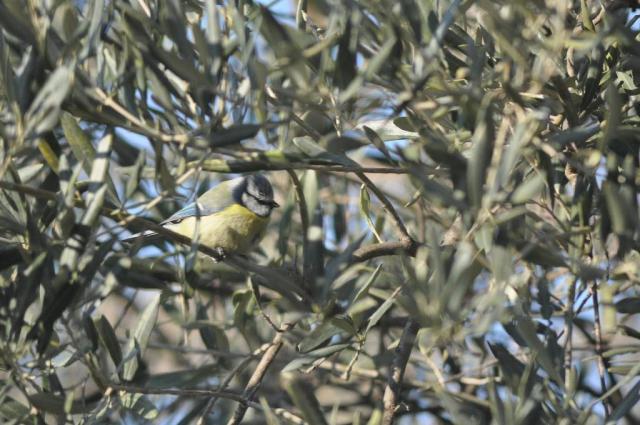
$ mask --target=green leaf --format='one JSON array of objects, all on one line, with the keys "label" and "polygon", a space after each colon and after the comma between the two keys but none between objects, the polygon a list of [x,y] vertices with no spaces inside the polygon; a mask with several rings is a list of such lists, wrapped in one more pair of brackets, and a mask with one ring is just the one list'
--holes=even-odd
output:
[{"label": "green leaf", "polygon": [[325,358],[349,348],[352,344],[345,343],[341,344],[336,344],[320,348],[310,351],[303,356],[297,358],[288,363],[282,370],[281,373],[284,373],[294,371],[311,364],[317,360]]},{"label": "green leaf", "polygon": [[326,341],[330,338],[341,333],[342,329],[329,321],[325,321],[318,326],[297,345],[298,351],[303,353],[307,353]]},{"label": "green leaf", "polygon": [[368,295],[369,288],[374,284],[378,277],[382,269],[382,264],[379,264],[374,271],[370,276],[365,283],[358,291],[353,298],[350,304],[354,304],[362,299]]},{"label": "green leaf", "polygon": [[621,300],[615,303],[615,308],[618,313],[629,314],[633,314],[640,313],[640,297],[629,297]]},{"label": "green leaf", "polygon": [[[207,322],[204,326],[200,326],[198,329],[203,342],[208,349],[225,351],[229,350],[229,342],[225,333],[224,330],[210,322]],[[198,310],[196,315],[199,320],[209,321],[205,308],[201,306]]]},{"label": "green leaf", "polygon": [[581,11],[582,25],[584,29],[591,32],[595,32],[596,30],[595,26],[590,16],[590,10],[587,4],[586,0],[580,0]]},{"label": "green leaf", "polygon": [[88,414],[92,409],[91,405],[82,401],[73,401],[70,406],[66,406],[66,402],[65,398],[49,393],[41,392],[28,395],[29,402],[39,410],[57,415],[64,415],[68,413],[75,414]]},{"label": "green leaf", "polygon": [[358,93],[366,81],[374,77],[389,58],[394,50],[397,40],[395,36],[390,35],[374,56],[366,65],[363,71],[353,79],[347,88],[340,94],[339,103],[342,104],[348,101]]},{"label": "green leaf", "polygon": [[488,169],[493,154],[494,136],[492,109],[489,102],[489,96],[487,96],[480,106],[477,121],[472,140],[472,146],[468,162],[467,183],[467,195],[471,205],[475,208],[480,208],[483,196],[483,189]]},{"label": "green leaf", "polygon": [[300,411],[304,419],[311,425],[328,425],[325,419],[319,403],[310,384],[299,379],[291,379],[285,385],[286,389],[294,404]]},{"label": "green leaf", "polygon": [[640,399],[640,382],[637,382],[627,393],[622,400],[618,401],[615,408],[607,418],[606,424],[616,424],[626,416],[637,404]]},{"label": "green leaf", "polygon": [[121,348],[114,330],[108,320],[105,316],[100,316],[100,318],[94,321],[100,342],[108,352],[115,366],[118,367],[122,364],[122,353]]},{"label": "green leaf", "polygon": [[4,396],[6,397],[0,398],[0,418],[4,419],[8,422],[13,420],[17,422],[14,423],[26,423],[25,419],[27,418],[30,413],[30,409],[26,406],[19,402],[8,396]]},{"label": "green leaf", "polygon": [[364,124],[363,129],[367,137],[373,144],[385,157],[388,162],[393,164],[395,162],[392,157],[386,146],[380,136],[372,129]]},{"label": "green leaf", "polygon": [[392,293],[390,297],[385,300],[371,316],[368,321],[367,326],[365,330],[365,335],[374,327],[376,326],[379,321],[395,303],[395,299],[401,288],[398,288]]},{"label": "green leaf", "polygon": [[544,172],[534,172],[532,176],[519,185],[514,191],[511,196],[511,201],[515,204],[520,204],[525,203],[531,200],[542,191],[545,186],[546,176]]},{"label": "green leaf", "polygon": [[56,126],[59,120],[62,104],[70,93],[75,80],[75,62],[68,62],[59,66],[51,73],[31,104],[26,114],[25,133],[30,137],[36,138],[39,137]]},{"label": "green leaf", "polygon": [[74,155],[79,162],[82,163],[84,171],[89,175],[91,172],[92,164],[96,157],[96,153],[94,148],[90,141],[90,139],[80,127],[74,117],[65,112],[61,117],[61,122],[65,137]]},{"label": "green leaf", "polygon": [[126,381],[130,381],[134,378],[135,374],[138,369],[139,361],[138,359],[142,357],[145,351],[157,319],[161,297],[160,292],[151,298],[140,317],[133,333],[130,338],[127,346],[124,365],[123,366],[122,379]]},{"label": "green leaf", "polygon": [[556,383],[562,383],[563,379],[553,361],[551,354],[544,345],[538,338],[536,332],[536,327],[533,321],[528,316],[520,315],[515,318],[515,326],[519,334],[523,339],[534,354],[536,360]]},{"label": "green leaf", "polygon": [[376,238],[380,244],[382,240],[370,216],[370,197],[367,189],[365,185],[363,184],[360,189],[360,210],[363,216],[364,216],[369,228],[372,232]]}]

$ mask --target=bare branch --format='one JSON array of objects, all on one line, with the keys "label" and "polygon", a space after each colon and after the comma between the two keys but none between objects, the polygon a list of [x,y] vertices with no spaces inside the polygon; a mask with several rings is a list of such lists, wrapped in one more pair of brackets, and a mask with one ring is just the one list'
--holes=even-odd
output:
[{"label": "bare branch", "polygon": [[403,376],[419,329],[418,324],[409,318],[406,323],[398,345],[395,352],[392,366],[389,371],[388,383],[385,389],[383,397],[384,408],[382,425],[391,425],[398,406]]},{"label": "bare branch", "polygon": [[370,245],[357,249],[352,255],[352,260],[355,262],[362,262],[377,257],[402,254],[410,256],[415,256],[418,245],[414,240],[410,239],[399,241],[393,241]]},{"label": "bare branch", "polygon": [[240,400],[240,404],[237,408],[232,418],[227,425],[235,425],[241,423],[249,404],[253,399],[257,390],[263,379],[269,367],[273,361],[284,343],[283,339],[285,333],[295,326],[295,324],[286,324],[276,335],[271,345],[266,351],[254,371],[247,384],[243,393],[243,400]]}]

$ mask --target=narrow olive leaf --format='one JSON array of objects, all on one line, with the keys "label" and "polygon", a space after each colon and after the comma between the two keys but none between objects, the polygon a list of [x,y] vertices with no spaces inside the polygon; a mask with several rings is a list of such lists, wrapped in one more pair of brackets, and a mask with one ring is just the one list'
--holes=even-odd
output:
[{"label": "narrow olive leaf", "polygon": [[216,3],[206,2],[205,6],[206,12],[206,21],[205,36],[208,49],[205,58],[205,64],[209,63],[208,69],[211,76],[216,76],[218,73],[223,62],[222,53],[223,55],[222,42],[222,34],[219,22],[218,7]]},{"label": "narrow olive leaf", "polygon": [[318,326],[297,345],[298,352],[307,353],[326,341],[330,338],[341,333],[342,329],[329,321],[325,321]]},{"label": "narrow olive leaf", "polygon": [[[373,120],[364,122],[357,125],[355,129],[367,132],[367,128],[370,131],[375,133],[380,142],[408,139],[415,139],[420,137],[419,133],[415,131],[405,129],[399,126],[399,124],[404,124],[402,117],[391,120]],[[410,128],[407,124],[406,128]]]},{"label": "narrow olive leaf", "polygon": [[62,104],[69,94],[74,83],[75,75],[75,62],[69,62],[63,64],[54,70],[49,76],[47,80],[34,99],[26,114],[25,134],[29,137],[37,138],[57,125],[60,115]]},{"label": "narrow olive leaf", "polygon": [[125,199],[129,198],[135,193],[139,186],[142,171],[144,167],[146,159],[146,154],[144,150],[140,150],[137,158],[134,164],[130,168],[130,172],[129,177],[126,182],[125,191]]},{"label": "narrow olive leaf", "polygon": [[379,264],[374,271],[367,280],[364,285],[360,288],[351,301],[350,304],[353,304],[361,300],[368,295],[369,288],[374,284],[378,277],[382,269],[382,264]]},{"label": "narrow olive leaf", "polygon": [[605,109],[606,113],[606,125],[602,133],[602,137],[600,141],[600,149],[603,151],[613,143],[615,143],[617,131],[622,121],[622,109],[623,101],[617,87],[613,81],[610,81],[607,87],[606,94],[606,98],[607,108]]},{"label": "narrow olive leaf", "polygon": [[291,361],[282,368],[281,372],[282,374],[290,372],[296,371],[313,363],[318,358],[309,356],[304,356],[302,357],[298,357]]},{"label": "narrow olive leaf", "polygon": [[633,217],[632,217],[634,209],[633,206],[628,204],[620,192],[620,186],[613,182],[606,180],[602,185],[602,191],[613,230],[617,234],[622,235],[627,233],[632,229]]},{"label": "narrow olive leaf", "polygon": [[361,213],[364,217],[367,223],[369,228],[379,243],[383,241],[378,232],[370,216],[370,197],[367,188],[363,183],[360,190],[360,209]]},{"label": "narrow olive leaf", "polygon": [[544,319],[549,320],[554,312],[554,308],[551,302],[551,294],[549,290],[549,285],[547,279],[540,279],[537,284],[538,290],[537,296],[537,300],[541,307],[540,308],[541,315]]},{"label": "narrow olive leaf", "polygon": [[504,377],[508,385],[514,390],[518,388],[521,378],[523,375],[526,368],[524,364],[509,352],[502,344],[498,343],[495,344],[489,343],[489,348],[496,359]]},{"label": "narrow olive leaf", "polygon": [[267,399],[264,397],[260,397],[259,401],[262,408],[266,423],[266,425],[281,425],[281,423],[268,403]]},{"label": "narrow olive leaf", "polygon": [[[298,87],[305,88],[309,81],[309,71],[302,57],[299,42],[306,40],[306,34],[288,26],[281,25],[268,8],[261,5],[259,10],[261,15],[260,27],[260,31],[277,57],[287,63],[287,74]],[[289,34],[296,35],[293,37]]]},{"label": "narrow olive leaf", "polygon": [[471,204],[475,209],[481,206],[484,191],[483,190],[488,169],[492,158],[494,141],[494,135],[492,111],[488,96],[487,95],[480,106],[475,130],[473,135],[471,152],[468,163],[467,182],[467,195]]},{"label": "narrow olive leaf", "polygon": [[328,164],[337,164],[347,166],[359,166],[359,164],[349,158],[345,155],[336,154],[329,152],[311,139],[312,138],[304,136],[306,137],[297,137],[292,140],[293,146],[298,149],[296,153],[301,153],[311,160],[315,163]]},{"label": "narrow olive leaf", "polygon": [[219,365],[214,363],[192,368],[187,370],[180,370],[176,372],[171,372],[155,374],[150,376],[147,381],[147,386],[153,388],[164,388],[194,386],[214,377],[219,373],[221,369]]},{"label": "narrow olive leaf", "polygon": [[380,69],[389,58],[393,51],[397,40],[395,36],[391,34],[380,48],[376,55],[367,63],[363,71],[354,78],[346,89],[340,94],[339,103],[342,104],[354,97],[361,89],[365,82],[375,76]]},{"label": "narrow olive leaf", "polygon": [[636,330],[631,327],[625,325],[621,325],[619,326],[622,335],[628,336],[636,339],[640,339],[640,331]]},{"label": "narrow olive leaf", "polygon": [[621,300],[615,303],[615,308],[618,313],[633,314],[640,313],[640,297],[629,297]]},{"label": "narrow olive leaf", "polygon": [[306,170],[302,176],[301,181],[302,179],[303,192],[307,208],[307,212],[308,216],[307,219],[309,222],[313,219],[314,213],[319,206],[319,189],[318,175],[316,171],[310,170]]},{"label": "narrow olive leaf", "polygon": [[41,154],[51,169],[56,173],[58,173],[59,167],[59,160],[58,156],[54,151],[52,147],[45,138],[38,139],[38,148]]},{"label": "narrow olive leaf", "polygon": [[[113,138],[111,134],[108,134],[99,141],[97,152],[95,159],[91,165],[91,171],[89,175],[90,192],[87,195],[87,204],[91,204],[96,191],[105,183],[112,180],[108,179],[109,161]],[[115,187],[111,181],[112,191],[115,193]]]},{"label": "narrow olive leaf", "polygon": [[86,15],[89,22],[86,36],[83,39],[83,48],[79,56],[81,61],[96,51],[100,42],[100,34],[102,30],[102,23],[104,8],[104,0],[91,0],[89,12]]},{"label": "narrow olive leaf", "polygon": [[[225,351],[229,350],[229,342],[223,329],[217,326],[212,323],[208,322],[204,326],[200,326],[198,329],[201,338],[203,342],[208,349]],[[202,305],[197,311],[196,316],[198,320],[208,321],[209,319],[207,315],[206,310]]]},{"label": "narrow olive leaf", "polygon": [[375,409],[371,414],[369,420],[366,425],[381,425],[382,423],[383,418],[383,414],[381,410],[379,409]]},{"label": "narrow olive leaf", "polygon": [[126,351],[126,360],[123,367],[122,379],[126,381],[132,380],[138,368],[139,360],[145,352],[150,337],[156,322],[161,298],[161,294],[157,293],[149,302],[141,315],[136,327],[128,343]]},{"label": "narrow olive leaf", "polygon": [[282,268],[261,266],[250,262],[239,257],[232,257],[225,260],[227,262],[254,275],[258,283],[266,287],[275,291],[291,302],[297,307],[306,311],[309,307],[310,300],[298,280],[294,277],[292,277],[288,269]]},{"label": "narrow olive leaf", "polygon": [[627,393],[622,400],[618,402],[615,408],[611,413],[607,419],[606,425],[612,424],[616,424],[620,421],[635,407],[640,400],[640,382],[637,382]]},{"label": "narrow olive leaf", "polygon": [[357,63],[356,50],[357,42],[354,40],[357,36],[357,32],[352,30],[352,19],[347,19],[346,22],[345,27],[340,37],[338,45],[338,51],[334,73],[334,83],[341,90],[346,88],[356,76],[357,70]]},{"label": "narrow olive leaf", "polygon": [[51,393],[39,392],[38,393],[30,394],[28,397],[30,403],[39,410],[58,415],[64,415],[68,413],[75,414],[88,414],[92,409],[92,405],[84,401],[73,401],[67,410],[65,407],[65,398],[56,395]]},{"label": "narrow olive leaf", "polygon": [[297,358],[288,363],[282,370],[281,373],[284,373],[294,371],[311,364],[319,359],[325,358],[346,349],[352,345],[348,343],[341,343],[319,348],[308,352],[303,356]]},{"label": "narrow olive leaf", "polygon": [[[307,236],[308,243],[306,252],[304,252],[304,258],[305,278],[307,278],[307,284],[311,285],[315,282],[317,277],[324,275],[325,265],[324,228],[324,216],[320,204],[317,204],[313,212],[309,225]],[[332,282],[326,282],[329,284]]]},{"label": "narrow olive leaf", "polygon": [[211,147],[222,147],[236,144],[242,141],[256,136],[256,135],[261,128],[261,126],[257,124],[238,124],[222,129],[216,131],[207,136],[208,141]]},{"label": "narrow olive leaf", "polygon": [[281,206],[281,218],[278,225],[278,240],[277,245],[280,256],[284,258],[289,248],[291,231],[293,222],[292,218],[295,211],[295,194],[292,189],[287,197],[286,203]]},{"label": "narrow olive leaf", "polygon": [[574,143],[578,145],[581,145],[599,132],[601,127],[599,122],[594,123],[586,123],[579,126],[561,132],[553,133],[548,140],[556,149],[562,148],[570,143]]},{"label": "narrow olive leaf", "polygon": [[4,1],[6,2],[0,2],[0,24],[7,32],[30,45],[34,45],[36,41],[36,36],[31,25],[27,9],[23,7],[15,7],[15,3],[13,8],[10,2]]},{"label": "narrow olive leaf", "polygon": [[464,241],[458,244],[457,250],[445,285],[442,292],[439,295],[444,305],[446,305],[450,314],[454,316],[459,315],[461,311],[460,306],[464,305],[464,298],[475,279],[481,271],[482,267],[476,258],[478,254],[477,249],[473,244]]},{"label": "narrow olive leaf", "polygon": [[285,387],[294,404],[300,411],[307,423],[311,425],[327,425],[324,415],[320,407],[318,400],[315,395],[313,387],[308,383],[300,379],[292,379],[285,382]]},{"label": "narrow olive leaf", "polygon": [[127,393],[121,396],[121,402],[123,407],[129,411],[139,422],[147,422],[157,418],[159,414],[157,407],[143,394],[135,393]]},{"label": "narrow olive leaf", "polygon": [[94,148],[90,141],[90,139],[80,127],[73,116],[65,112],[61,117],[61,122],[65,137],[75,157],[83,166],[83,168],[87,174],[91,173],[92,164],[96,157],[96,153]]},{"label": "narrow olive leaf", "polygon": [[121,348],[114,330],[108,320],[105,316],[100,316],[100,318],[95,320],[95,325],[100,342],[108,352],[108,353],[117,369],[120,365],[123,358]]},{"label": "narrow olive leaf", "polygon": [[164,31],[173,41],[176,45],[179,53],[185,60],[193,62],[195,56],[192,43],[189,41],[186,30],[188,27],[184,12],[181,5],[182,1],[172,0],[168,0],[160,3],[159,20]]},{"label": "narrow olive leaf", "polygon": [[371,316],[368,321],[367,326],[364,333],[365,335],[374,327],[375,327],[380,320],[387,312],[394,305],[396,296],[400,293],[401,287],[398,287],[378,308]]},{"label": "narrow olive leaf", "polygon": [[581,9],[581,13],[582,25],[584,29],[591,32],[595,32],[596,30],[595,26],[592,20],[590,15],[590,11],[588,6],[586,0],[581,0],[580,3]]},{"label": "narrow olive leaf", "polygon": [[519,334],[523,339],[534,354],[536,360],[540,365],[549,375],[549,377],[558,383],[562,383],[563,379],[558,370],[549,352],[542,342],[538,338],[536,331],[536,326],[529,316],[520,315],[515,318],[515,326]]},{"label": "narrow olive leaf", "polygon": [[86,226],[92,227],[96,225],[101,213],[107,191],[107,186],[103,185],[94,193],[92,198],[82,219],[81,223]]},{"label": "narrow olive leaf", "polygon": [[515,204],[520,204],[525,203],[531,200],[540,193],[545,186],[546,180],[546,174],[543,172],[534,172],[533,175],[519,185],[514,191],[511,196],[511,201]]},{"label": "narrow olive leaf", "polygon": [[331,324],[339,328],[351,336],[355,335],[357,333],[357,329],[353,326],[355,325],[349,316],[339,315],[340,316],[335,316],[330,319]]},{"label": "narrow olive leaf", "polygon": [[524,148],[534,136],[535,132],[539,125],[537,120],[531,119],[527,121],[518,123],[513,133],[507,142],[505,151],[502,155],[498,169],[497,180],[501,187],[505,187],[510,179],[513,175],[513,169],[522,156]]},{"label": "narrow olive leaf", "polygon": [[5,397],[0,397],[0,418],[6,420],[6,423],[13,423],[17,424],[22,423],[27,423],[26,419],[30,413],[30,409],[26,406],[19,402],[8,396],[3,396]]},{"label": "narrow olive leaf", "polygon": [[372,129],[364,124],[363,129],[367,137],[373,144],[385,157],[389,163],[395,163],[391,155],[383,141],[379,135]]},{"label": "narrow olive leaf", "polygon": [[[586,78],[584,78],[582,99],[580,103],[580,110],[586,110],[592,106],[596,100],[600,101],[602,93],[602,89],[611,78],[602,78],[605,74],[604,70],[607,66],[604,66],[605,60],[609,60],[605,56],[605,48],[601,45],[596,46],[589,46],[592,48],[592,52],[588,61],[588,67],[586,75]],[[590,38],[595,42],[600,39],[597,35]],[[609,76],[612,74],[608,71]]]}]

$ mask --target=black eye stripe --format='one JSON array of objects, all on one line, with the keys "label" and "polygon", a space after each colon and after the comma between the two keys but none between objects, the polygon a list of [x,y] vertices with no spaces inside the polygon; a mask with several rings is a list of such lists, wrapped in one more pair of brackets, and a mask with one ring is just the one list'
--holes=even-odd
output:
[{"label": "black eye stripe", "polygon": [[269,201],[265,201],[260,199],[254,195],[248,192],[247,193],[248,195],[259,203],[259,204],[264,205],[269,205],[272,203]]}]

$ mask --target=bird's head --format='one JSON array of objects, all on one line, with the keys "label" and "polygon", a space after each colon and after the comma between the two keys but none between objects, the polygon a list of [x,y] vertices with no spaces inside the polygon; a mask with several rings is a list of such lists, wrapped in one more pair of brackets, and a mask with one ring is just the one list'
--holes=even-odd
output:
[{"label": "bird's head", "polygon": [[273,209],[279,206],[274,200],[273,188],[267,178],[262,175],[257,174],[245,177],[242,183],[242,189],[241,200],[244,206],[246,207],[257,215],[263,217],[268,217]]}]

